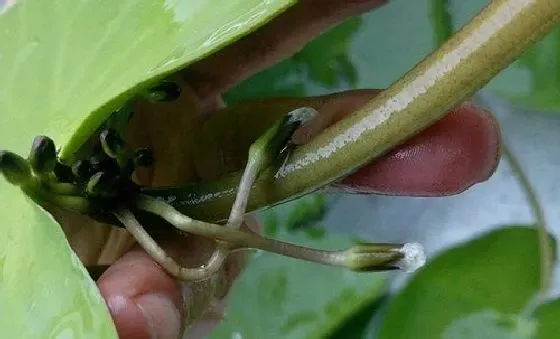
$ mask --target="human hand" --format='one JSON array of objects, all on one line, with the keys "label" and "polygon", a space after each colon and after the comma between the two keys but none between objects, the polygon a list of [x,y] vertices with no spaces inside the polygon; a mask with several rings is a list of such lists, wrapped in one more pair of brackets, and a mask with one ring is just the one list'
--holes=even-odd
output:
[{"label": "human hand", "polygon": [[[140,182],[153,185],[178,184],[197,177],[190,146],[196,142],[192,139],[179,145],[169,136],[176,132],[182,139],[200,125],[201,121],[222,106],[220,97],[223,92],[249,76],[292,54],[321,32],[351,16],[373,9],[383,2],[378,0],[301,0],[298,4],[259,30],[216,54],[191,66],[181,74],[183,82],[183,96],[171,106],[141,106],[131,122],[130,143],[153,148],[158,162],[154,169],[137,174]],[[433,196],[456,194],[479,182],[485,181],[496,169],[500,152],[500,139],[497,124],[489,113],[468,103],[460,106],[439,122],[387,155],[333,186],[337,188],[367,193]],[[107,302],[121,338],[177,338],[187,319],[193,315],[185,311],[183,304],[195,295],[184,292],[194,289],[192,285],[180,284],[168,275],[141,250],[133,249],[114,263],[97,282]],[[374,90],[346,92],[321,99],[320,109],[321,129],[360,107],[375,94]],[[211,251],[212,246],[195,237],[196,244],[185,239],[162,239],[166,249],[177,252],[180,256],[193,255]],[[215,322],[211,319],[194,327],[195,336],[208,331]],[[229,283],[236,276],[239,270],[234,268],[224,273]],[[185,115],[186,107],[190,107],[196,116]],[[229,263],[234,266],[243,260],[239,259]]]}]

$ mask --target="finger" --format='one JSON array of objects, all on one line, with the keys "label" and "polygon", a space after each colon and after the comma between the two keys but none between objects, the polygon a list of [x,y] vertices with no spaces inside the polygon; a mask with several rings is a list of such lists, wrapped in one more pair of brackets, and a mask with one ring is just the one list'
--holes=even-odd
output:
[{"label": "finger", "polygon": [[179,337],[182,325],[181,305],[182,305],[180,286],[156,264],[150,258],[147,254],[139,250],[133,250],[125,255],[105,272],[98,281],[99,288],[105,299],[112,316],[120,338],[124,339],[131,338],[164,338],[175,339]]},{"label": "finger", "polygon": [[285,58],[290,56],[300,50],[304,45],[323,32],[348,18],[371,10],[383,4],[387,0],[301,0],[278,17],[252,33],[220,51],[196,63],[183,72],[183,76],[193,87],[200,98],[214,98],[237,83]]},{"label": "finger", "polygon": [[[474,107],[470,104],[462,104],[434,125],[413,138],[373,164],[365,167],[352,176],[332,187],[343,190],[371,193],[378,193],[404,195],[447,195],[461,192],[476,183],[487,179],[495,169],[499,158],[501,144],[499,130],[496,122],[488,112]],[[248,147],[271,123],[287,112],[298,107],[307,106],[316,108],[320,114],[313,121],[299,129],[294,137],[294,143],[303,144],[324,130],[363,106],[381,91],[378,90],[352,90],[319,97],[296,99],[276,98],[241,102],[223,111],[220,111],[205,122],[197,139],[197,143],[207,145],[207,152],[195,156],[197,171],[209,181],[219,177],[220,173],[214,173],[213,168],[225,168],[230,172],[239,170],[245,162]]]},{"label": "finger", "polygon": [[[499,161],[501,146],[501,138],[498,124],[489,112],[470,103],[465,103],[454,109],[441,120],[378,160],[337,184],[330,186],[336,190],[348,192],[416,196],[440,196],[456,194],[464,191],[473,185],[488,179],[495,170]],[[355,90],[331,95],[319,108],[320,115],[317,120],[298,131],[299,143],[303,143],[343,118],[348,114],[360,108],[379,92],[378,90]]]},{"label": "finger", "polygon": [[471,104],[462,104],[443,119],[379,160],[361,169],[356,173],[332,186],[343,190],[364,193],[416,196],[442,196],[460,193],[477,183],[487,180],[495,170],[499,161],[501,142],[498,125],[490,113]]}]

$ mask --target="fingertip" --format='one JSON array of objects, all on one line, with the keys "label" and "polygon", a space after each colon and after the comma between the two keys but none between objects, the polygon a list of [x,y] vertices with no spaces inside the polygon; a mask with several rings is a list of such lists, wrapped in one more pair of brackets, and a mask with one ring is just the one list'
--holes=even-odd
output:
[{"label": "fingertip", "polygon": [[152,261],[150,257],[142,251],[135,250],[126,254],[106,271],[98,281],[98,286],[105,299],[120,338],[178,338],[182,327],[182,302],[179,284],[160,267]]},{"label": "fingertip", "polygon": [[345,191],[397,195],[420,196],[443,196],[461,193],[475,184],[486,181],[495,171],[499,162],[501,151],[501,139],[498,124],[489,112],[470,103],[466,103],[451,112],[443,119],[374,163],[363,168],[334,186]]}]

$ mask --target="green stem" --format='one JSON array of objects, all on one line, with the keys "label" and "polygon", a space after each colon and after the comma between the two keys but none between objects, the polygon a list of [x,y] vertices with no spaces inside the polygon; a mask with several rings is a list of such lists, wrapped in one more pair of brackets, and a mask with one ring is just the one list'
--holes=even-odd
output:
[{"label": "green stem", "polygon": [[448,9],[449,4],[447,0],[432,0],[432,6],[431,17],[433,25],[436,45],[439,46],[451,37],[453,33],[452,17]]},{"label": "green stem", "polygon": [[[250,212],[290,200],[314,191],[344,177],[381,156],[439,120],[447,114],[451,108],[470,97],[560,22],[560,2],[545,0],[493,0],[485,9],[435,51],[387,89],[358,110],[325,130],[306,144],[296,148],[286,163],[279,169],[273,166],[264,170],[253,186],[247,208]],[[183,213],[202,220],[220,221],[225,220],[234,200],[241,173],[236,173],[218,182],[210,183],[198,183],[191,186],[178,188],[144,189],[144,193],[170,201]]]},{"label": "green stem", "polygon": [[553,254],[553,248],[550,237],[547,231],[547,225],[542,206],[539,201],[536,193],[520,163],[516,156],[508,146],[504,144],[503,149],[504,158],[506,158],[524,193],[530,206],[531,211],[535,219],[539,242],[540,260],[540,295],[544,297],[550,288],[552,277],[552,265],[554,261]]},{"label": "green stem", "polygon": [[136,202],[135,206],[139,209],[152,213],[159,216],[182,231],[226,242],[232,245],[233,248],[248,248],[259,249],[291,257],[324,264],[337,265],[342,262],[336,255],[329,254],[330,252],[303,247],[266,238],[252,232],[229,228],[219,225],[196,220],[190,218],[182,214],[170,205],[164,202],[148,197],[141,197]]}]

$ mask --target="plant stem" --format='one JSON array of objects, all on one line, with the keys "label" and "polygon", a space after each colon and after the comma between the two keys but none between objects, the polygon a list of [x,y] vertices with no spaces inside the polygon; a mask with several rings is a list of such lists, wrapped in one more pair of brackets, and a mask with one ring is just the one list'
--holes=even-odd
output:
[{"label": "plant stem", "polygon": [[[560,1],[542,0],[493,0],[460,30],[437,49],[385,90],[360,108],[315,136],[308,142],[295,148],[288,161],[279,169],[275,166],[265,169],[258,177],[251,191],[251,196],[247,204],[247,210],[251,212],[307,194],[336,181],[386,153],[442,118],[449,110],[470,97],[529,48],[560,23]],[[190,187],[143,189],[143,193],[173,200],[173,204],[184,213],[203,220],[222,221],[226,219],[233,202],[240,176],[239,172],[222,179],[219,183],[196,183]]]},{"label": "plant stem", "polygon": [[264,250],[295,258],[297,258],[313,262],[339,266],[342,261],[339,257],[338,252],[332,252],[312,249],[263,237],[257,234],[251,232],[229,228],[219,225],[196,220],[190,218],[182,214],[170,205],[164,202],[146,196],[137,200],[136,207],[142,210],[158,215],[168,222],[184,232],[192,233],[210,238],[228,242],[234,247],[240,248],[251,248]]},{"label": "plant stem", "polygon": [[547,225],[543,210],[535,191],[515,154],[512,151],[507,145],[503,145],[503,152],[505,158],[506,158],[523,191],[530,206],[531,211],[536,221],[536,228],[538,233],[540,257],[540,292],[541,296],[546,295],[550,287],[552,276],[553,250],[547,230]]},{"label": "plant stem", "polygon": [[375,244],[359,245],[346,250],[339,250],[331,251],[309,248],[264,237],[252,232],[235,229],[192,219],[182,214],[169,204],[148,196],[142,196],[137,199],[135,206],[142,210],[158,215],[178,229],[187,232],[226,242],[230,245],[230,250],[245,249],[259,249],[289,257],[331,266],[339,266],[361,271],[373,271],[417,268],[418,263],[423,264],[423,252],[410,244]]},{"label": "plant stem", "polygon": [[205,280],[211,277],[211,275],[219,270],[227,254],[219,249],[215,251],[210,259],[203,267],[195,268],[191,268],[183,267],[179,264],[161,248],[145,230],[135,217],[131,211],[125,208],[119,210],[114,213],[115,215],[140,245],[152,258],[156,262],[162,266],[169,273],[177,278],[187,281]]},{"label": "plant stem", "polygon": [[235,229],[240,229],[246,210],[247,203],[250,193],[251,188],[257,176],[262,169],[262,161],[258,161],[261,159],[255,159],[250,155],[246,166],[240,181],[234,203],[231,209],[227,224],[227,227]]}]

